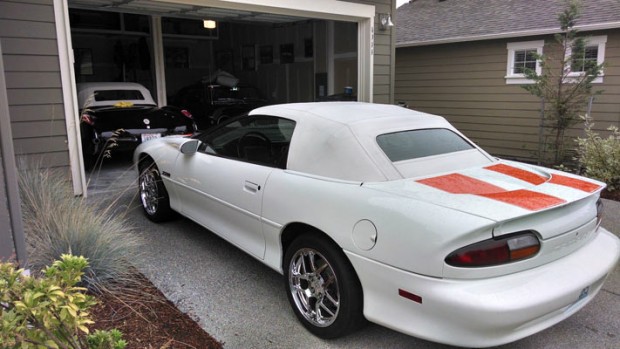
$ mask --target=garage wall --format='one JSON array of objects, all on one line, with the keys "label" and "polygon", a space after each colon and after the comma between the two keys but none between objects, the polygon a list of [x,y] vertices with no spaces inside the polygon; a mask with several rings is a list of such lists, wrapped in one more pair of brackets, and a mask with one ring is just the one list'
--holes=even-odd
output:
[{"label": "garage wall", "polygon": [[[222,31],[221,39],[217,43],[217,50],[232,50],[234,61],[234,75],[256,86],[264,93],[266,98],[272,103],[306,102],[315,100],[314,82],[315,74],[325,73],[325,64],[319,54],[321,47],[325,45],[325,37],[315,35],[315,28],[324,29],[326,22],[319,20],[314,21],[310,20],[285,24],[280,26],[250,25],[234,25],[229,31]],[[253,47],[256,52],[256,69],[242,69],[241,60],[243,47]],[[293,63],[281,63],[281,45],[293,45]],[[260,47],[271,47],[273,55],[273,62],[265,64],[261,63],[260,52]],[[353,86],[357,86],[357,59],[352,74],[356,77],[347,82]],[[310,39],[312,43],[311,52],[306,52],[305,41]],[[336,23],[350,27],[356,27],[350,23]],[[339,93],[344,87],[337,87]],[[356,56],[355,48],[352,53]],[[325,33],[321,29],[318,33]],[[353,37],[357,35],[355,30]]]},{"label": "garage wall", "polygon": [[2,45],[8,98],[15,152],[17,157],[36,158],[44,157],[46,166],[69,166],[69,157],[63,103],[53,4],[53,0],[1,0],[0,5],[0,38]]}]

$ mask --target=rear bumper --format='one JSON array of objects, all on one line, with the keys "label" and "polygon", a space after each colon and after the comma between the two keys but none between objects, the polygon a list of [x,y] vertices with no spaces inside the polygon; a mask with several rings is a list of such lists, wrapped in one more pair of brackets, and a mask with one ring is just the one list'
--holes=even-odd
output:
[{"label": "rear bumper", "polygon": [[[434,341],[458,346],[483,347],[505,344],[538,332],[559,322],[575,313],[593,299],[600,290],[608,274],[612,271],[620,256],[620,240],[601,227],[596,237],[586,245],[568,256],[536,268],[508,275],[476,280],[464,280],[431,278],[403,271],[353,254],[347,253],[360,278],[364,294],[364,314],[368,320],[410,335]],[[399,296],[399,288],[423,298],[421,304]]]},{"label": "rear bumper", "polygon": [[[188,130],[187,126],[179,126],[172,130],[164,128],[142,129],[124,129],[121,131],[106,131],[97,133],[93,141],[98,147],[96,153],[107,148],[111,150],[133,150],[145,139],[149,139],[172,135],[176,135],[189,133],[193,133],[193,130]],[[111,145],[113,143],[116,145]]]}]

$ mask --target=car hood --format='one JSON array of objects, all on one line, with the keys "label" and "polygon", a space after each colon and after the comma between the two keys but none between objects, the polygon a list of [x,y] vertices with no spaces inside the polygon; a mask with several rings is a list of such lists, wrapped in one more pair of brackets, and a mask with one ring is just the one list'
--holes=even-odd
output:
[{"label": "car hood", "polygon": [[[527,216],[529,221],[542,221],[531,216],[543,217],[549,221],[557,221],[558,228],[539,229],[544,238],[553,237],[573,227],[582,225],[596,216],[596,212],[591,210],[596,205],[590,205],[591,201],[596,200],[606,184],[594,180],[549,169],[506,161],[501,161],[488,166],[471,168],[465,170],[424,177],[377,183],[364,183],[364,187],[403,196],[500,222],[514,221]],[[494,235],[502,235],[499,228]],[[566,215],[572,216],[567,220]]]}]

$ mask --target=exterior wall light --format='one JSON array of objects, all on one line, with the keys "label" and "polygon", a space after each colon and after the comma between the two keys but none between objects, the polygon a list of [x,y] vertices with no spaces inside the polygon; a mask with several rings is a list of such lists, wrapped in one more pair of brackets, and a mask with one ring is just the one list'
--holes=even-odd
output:
[{"label": "exterior wall light", "polygon": [[381,13],[380,12],[379,17],[380,30],[384,31],[388,29],[389,28],[394,26],[394,23],[392,22],[390,14],[385,13]]}]

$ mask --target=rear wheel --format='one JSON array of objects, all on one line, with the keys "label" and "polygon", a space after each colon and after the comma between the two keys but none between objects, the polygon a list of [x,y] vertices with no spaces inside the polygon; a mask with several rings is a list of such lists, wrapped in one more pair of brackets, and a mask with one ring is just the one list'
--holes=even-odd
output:
[{"label": "rear wheel", "polygon": [[293,241],[286,252],[283,264],[287,296],[292,307],[297,317],[308,330],[317,336],[326,339],[344,336],[358,329],[364,324],[362,292],[361,286],[353,268],[341,249],[331,241],[317,234],[307,234],[299,237]]},{"label": "rear wheel", "polygon": [[139,188],[140,199],[144,212],[148,219],[155,222],[160,222],[168,220],[172,218],[175,212],[170,207],[169,196],[161,178],[159,171],[154,162],[146,160],[143,160],[140,165]]}]

